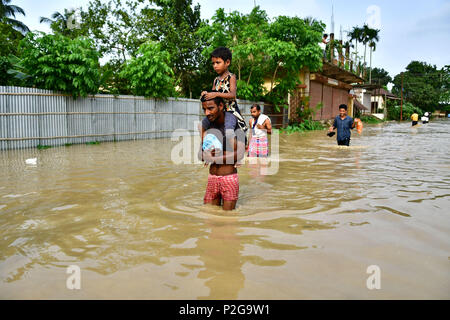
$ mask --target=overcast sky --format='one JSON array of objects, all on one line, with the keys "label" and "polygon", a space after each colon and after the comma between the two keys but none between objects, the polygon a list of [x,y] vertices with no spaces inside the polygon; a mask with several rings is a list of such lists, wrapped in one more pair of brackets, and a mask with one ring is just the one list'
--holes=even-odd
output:
[{"label": "overcast sky", "polygon": [[[439,68],[450,64],[450,1],[444,0],[411,1],[405,0],[375,0],[371,1],[361,0],[268,0],[229,0],[223,1],[199,0],[192,1],[201,5],[202,19],[210,19],[216,10],[221,7],[227,12],[237,10],[243,13],[249,13],[253,7],[255,3],[267,12],[270,18],[280,15],[305,17],[310,16],[323,21],[327,24],[327,32],[330,32],[332,4],[334,8],[335,34],[339,38],[340,28],[345,31],[356,25],[361,26],[366,22],[380,29],[380,39],[373,57],[373,66],[385,68],[393,77],[404,69],[411,60],[424,61],[435,65]],[[12,4],[19,6],[25,10],[26,17],[21,16],[17,18],[22,21],[32,30],[50,31],[48,25],[39,24],[39,16],[49,17],[53,12],[81,6],[86,7],[90,0],[51,0],[47,1],[25,0],[13,0]]]}]

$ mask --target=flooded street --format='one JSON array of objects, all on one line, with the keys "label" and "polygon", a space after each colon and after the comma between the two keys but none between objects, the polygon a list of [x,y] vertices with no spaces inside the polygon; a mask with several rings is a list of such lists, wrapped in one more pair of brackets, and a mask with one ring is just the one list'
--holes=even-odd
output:
[{"label": "flooded street", "polygon": [[[171,150],[176,143],[169,139],[143,140],[50,148],[45,150],[31,149],[0,151],[0,299],[342,299],[450,299],[450,120],[440,120],[412,129],[409,122],[366,125],[362,136],[353,131],[350,148],[337,147],[335,138],[328,138],[324,131],[288,135],[280,134],[279,170],[275,175],[258,175],[258,168],[247,163],[239,168],[240,190],[237,209],[230,214],[214,207],[202,205],[209,170],[198,164],[175,165],[170,159]],[[81,271],[81,290],[69,290],[66,286],[68,265],[78,265]],[[381,290],[369,290],[366,285],[367,267],[377,265],[381,272]],[[37,158],[36,164],[25,164],[28,158]]]}]

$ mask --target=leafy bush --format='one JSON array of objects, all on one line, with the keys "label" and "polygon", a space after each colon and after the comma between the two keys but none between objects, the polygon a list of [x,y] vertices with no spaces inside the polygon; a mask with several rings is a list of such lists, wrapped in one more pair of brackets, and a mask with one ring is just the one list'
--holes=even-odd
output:
[{"label": "leafy bush", "polygon": [[384,121],[372,115],[361,115],[359,118],[362,122],[374,124],[375,123],[380,123]]},{"label": "leafy bush", "polygon": [[320,130],[324,129],[324,125],[321,122],[308,119],[300,123],[296,123],[288,125],[286,128],[279,129],[282,133],[291,134],[297,132],[302,132],[316,130]]},{"label": "leafy bush", "polygon": [[24,71],[32,80],[33,85],[39,88],[64,92],[76,97],[98,92],[99,84],[99,53],[95,50],[92,40],[82,37],[71,39],[59,34],[54,35],[41,33],[35,33],[29,32],[26,36],[20,43],[20,60],[17,66]]},{"label": "leafy bush", "polygon": [[[403,104],[402,115],[402,120],[410,120],[411,115],[415,112],[416,112],[420,115],[419,116],[423,114],[424,113],[420,108],[416,107],[411,103],[407,102]],[[401,109],[400,105],[389,105],[388,103],[387,110],[387,118],[390,120],[399,120],[400,118],[400,109]]]},{"label": "leafy bush", "polygon": [[311,107],[309,103],[310,97],[311,96],[306,96],[301,98],[300,104],[296,111],[297,117],[300,122],[306,120],[312,120],[315,115],[318,111],[323,108],[323,104],[322,102],[318,103],[315,107]]},{"label": "leafy bush", "polygon": [[159,43],[150,41],[141,45],[138,51],[137,57],[133,58],[126,63],[121,73],[121,77],[129,79],[131,92],[136,95],[161,99],[176,95],[175,86],[175,80],[173,70],[169,67],[170,63],[170,55],[167,51],[161,50]]},{"label": "leafy bush", "polygon": [[263,100],[272,104],[277,110],[288,105],[287,96],[295,90],[300,83],[299,75],[302,68],[306,67],[314,71],[320,69],[322,62],[322,51],[319,46],[325,26],[322,22],[311,19],[303,19],[295,17],[280,16],[271,21],[265,11],[256,6],[249,14],[244,15],[236,11],[227,14],[224,9],[218,9],[210,22],[206,21],[198,31],[204,48],[202,52],[205,61],[210,66],[210,60],[209,56],[213,49],[220,46],[227,46],[233,53],[232,63],[229,70],[237,76],[237,97],[255,101]]}]

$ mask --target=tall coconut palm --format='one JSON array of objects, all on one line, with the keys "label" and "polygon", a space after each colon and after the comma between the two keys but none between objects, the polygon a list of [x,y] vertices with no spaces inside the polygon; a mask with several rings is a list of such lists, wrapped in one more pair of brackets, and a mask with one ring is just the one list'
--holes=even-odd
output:
[{"label": "tall coconut palm", "polygon": [[355,64],[357,63],[358,51],[358,42],[361,42],[362,40],[362,34],[363,29],[359,27],[356,26],[352,28],[353,29],[349,32],[348,33],[349,38],[350,36],[350,41],[356,40],[355,41]]},{"label": "tall coconut palm", "polygon": [[371,74],[372,58],[372,54],[376,49],[376,44],[379,40],[379,31],[381,30],[375,29],[370,29],[369,35],[370,41],[369,39],[370,56],[370,60],[369,79],[369,83],[371,83]]},{"label": "tall coconut palm", "polygon": [[40,17],[39,23],[48,23],[54,32],[55,31],[56,31],[66,35],[70,34],[70,29],[68,28],[68,24],[69,20],[75,12],[75,10],[70,10],[64,9],[64,13],[63,14],[57,11],[52,14],[50,18],[44,17]]},{"label": "tall coconut palm", "polygon": [[22,22],[15,19],[16,15],[17,14],[21,14],[25,16],[25,13],[23,9],[15,5],[11,5],[11,0],[0,0],[0,20],[4,20],[6,23],[10,25],[15,29],[23,33],[29,32],[30,31],[28,27],[23,23]]}]

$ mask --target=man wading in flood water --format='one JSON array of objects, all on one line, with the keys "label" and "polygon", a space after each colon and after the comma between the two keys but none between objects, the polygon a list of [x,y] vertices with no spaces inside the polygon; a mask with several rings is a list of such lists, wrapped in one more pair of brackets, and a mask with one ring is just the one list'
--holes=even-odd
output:
[{"label": "man wading in flood water", "polygon": [[330,127],[329,132],[330,133],[336,129],[337,129],[337,141],[338,145],[349,146],[350,142],[351,133],[351,129],[355,128],[355,124],[353,118],[347,115],[347,105],[341,104],[339,107],[339,115],[335,118],[332,126]]},{"label": "man wading in flood water", "polygon": [[[200,130],[200,134],[202,143],[202,147],[199,154],[200,159],[210,166],[206,192],[204,198],[204,203],[222,206],[224,210],[232,210],[235,208],[239,192],[239,183],[236,166],[237,162],[243,159],[245,150],[245,135],[238,125],[235,117],[229,112],[225,112],[223,98],[217,97],[209,100],[203,95],[201,99],[203,111],[209,122],[208,130],[205,132],[203,121]],[[233,129],[228,129],[225,133],[225,122],[229,123],[234,122]]]}]

